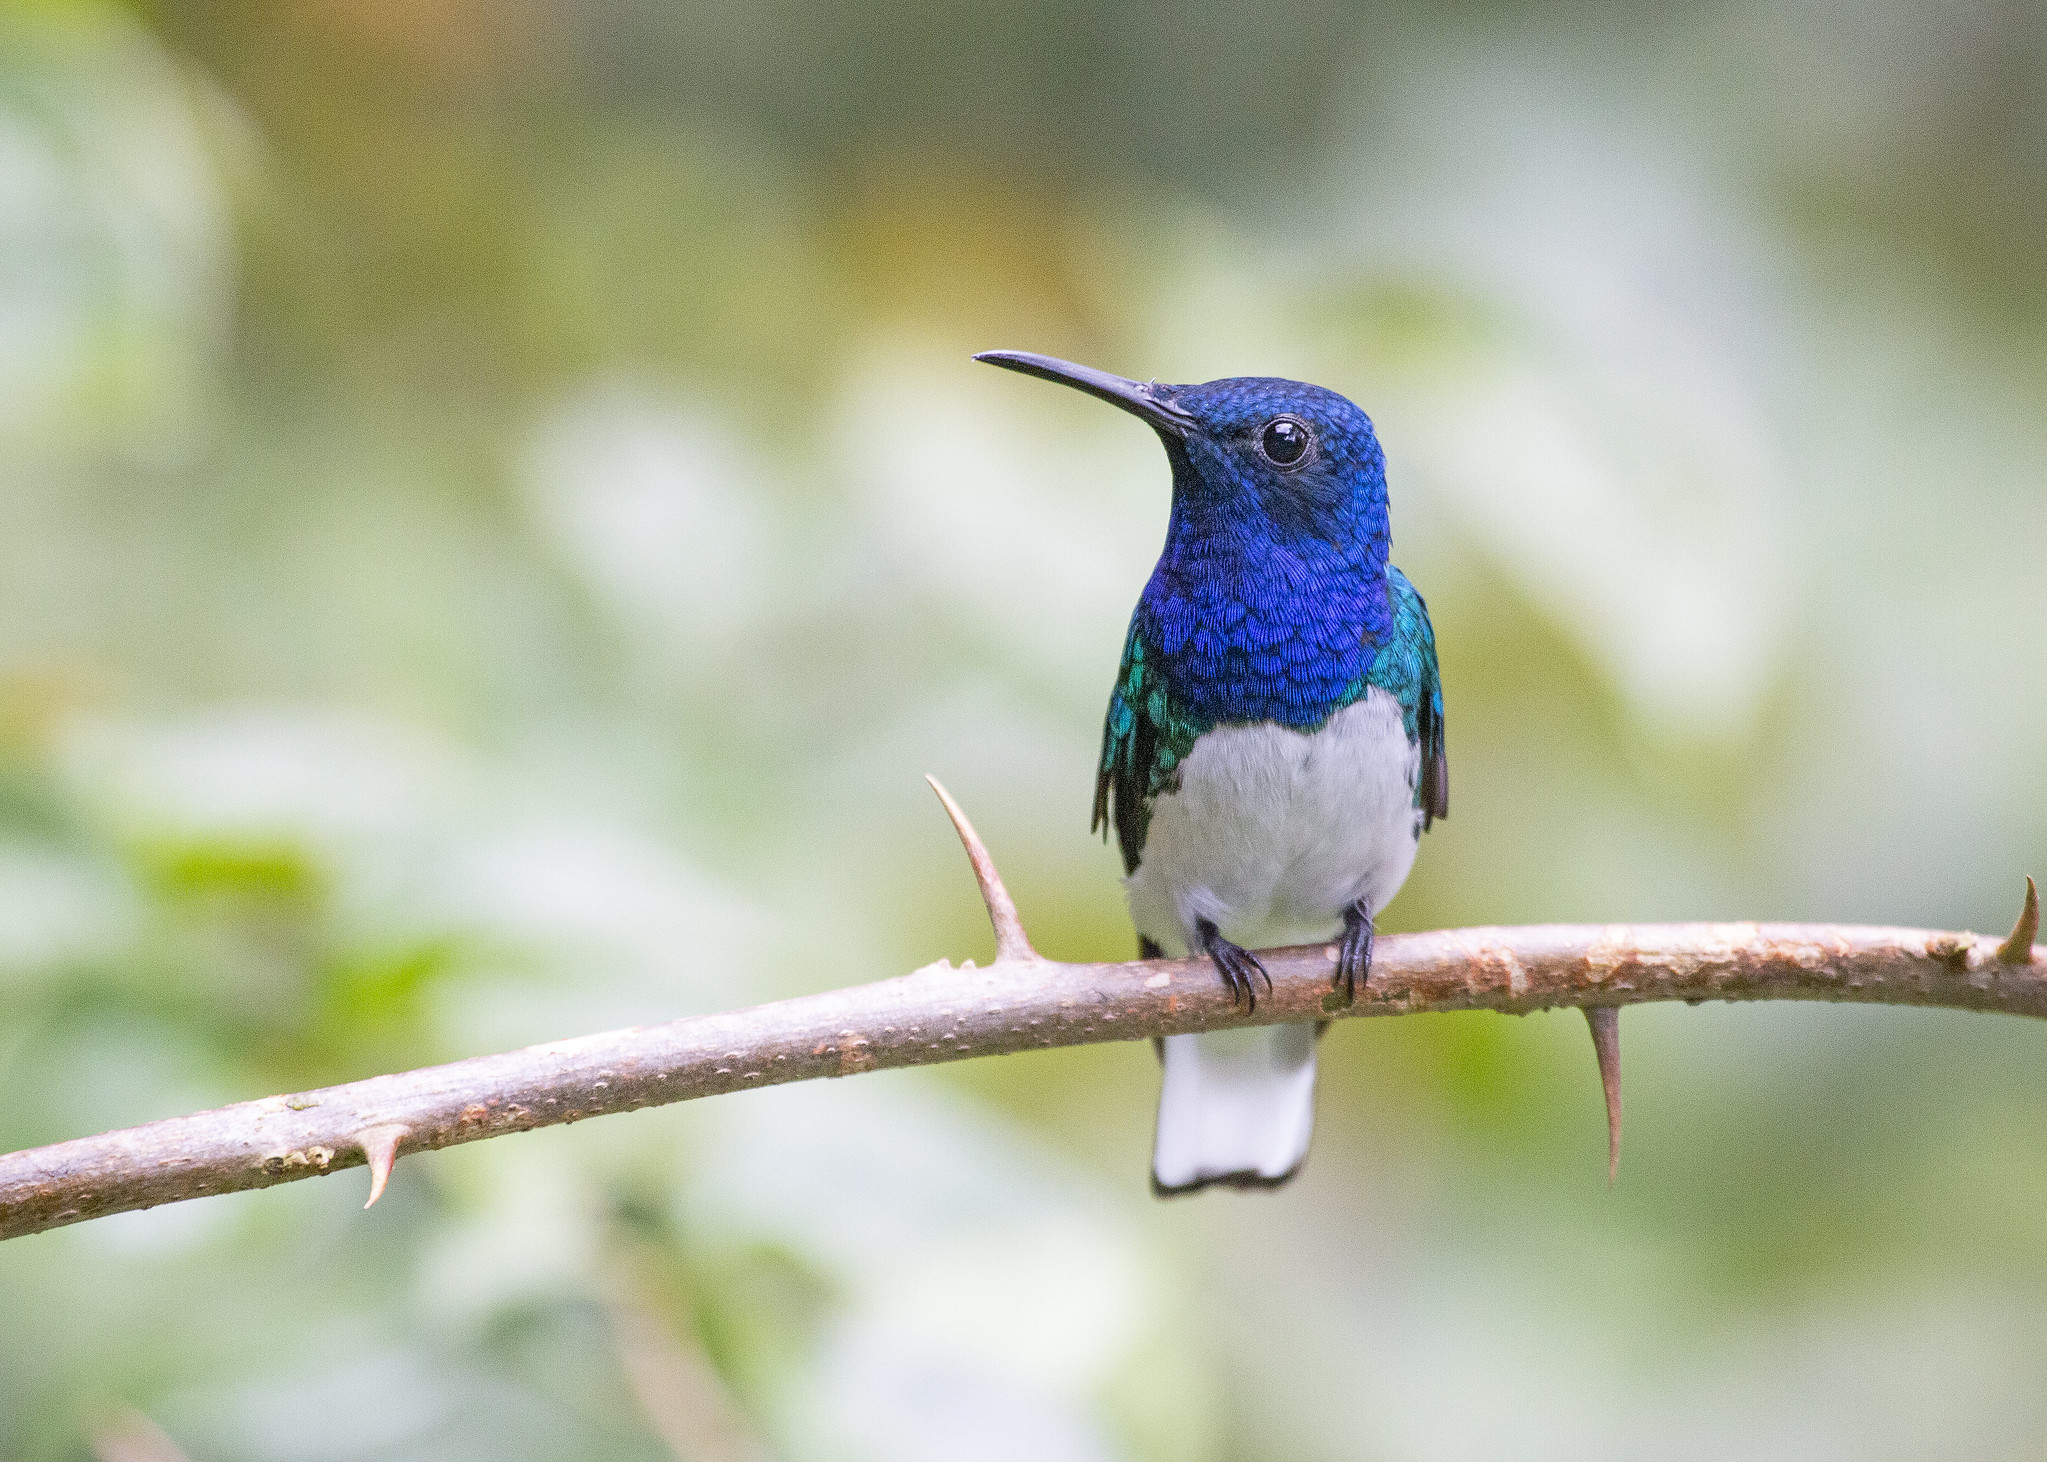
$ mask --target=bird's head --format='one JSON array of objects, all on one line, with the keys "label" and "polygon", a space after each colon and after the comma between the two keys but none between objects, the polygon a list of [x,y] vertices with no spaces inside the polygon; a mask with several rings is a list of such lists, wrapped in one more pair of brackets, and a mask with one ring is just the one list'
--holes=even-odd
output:
[{"label": "bird's head", "polygon": [[1317,539],[1336,547],[1365,547],[1376,538],[1383,554],[1386,494],[1383,456],[1369,417],[1347,398],[1320,387],[1280,378],[1226,378],[1193,385],[1142,383],[1046,356],[1013,350],[977,354],[976,360],[1068,385],[1116,405],[1148,422],[1160,435],[1173,466],[1176,520],[1202,529],[1260,533],[1278,541]]}]

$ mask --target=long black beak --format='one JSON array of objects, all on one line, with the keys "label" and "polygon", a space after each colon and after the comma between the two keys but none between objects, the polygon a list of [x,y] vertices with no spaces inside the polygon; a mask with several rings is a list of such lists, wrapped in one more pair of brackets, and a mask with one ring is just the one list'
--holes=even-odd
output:
[{"label": "long black beak", "polygon": [[1193,417],[1173,405],[1160,388],[1059,359],[1029,352],[996,350],[976,354],[976,360],[1070,386],[1114,404],[1149,422],[1161,433],[1183,438],[1195,427]]}]

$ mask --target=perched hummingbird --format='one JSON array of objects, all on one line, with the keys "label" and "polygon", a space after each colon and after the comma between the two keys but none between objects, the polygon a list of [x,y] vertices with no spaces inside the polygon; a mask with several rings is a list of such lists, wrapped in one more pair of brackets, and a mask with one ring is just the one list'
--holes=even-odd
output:
[{"label": "perched hummingbird", "polygon": [[[1330,390],[1279,378],[1229,378],[1196,385],[1145,384],[1038,354],[992,350],[976,359],[1077,388],[1141,417],[1160,435],[1173,471],[1172,503],[1164,550],[1135,608],[1108,708],[1094,802],[1094,827],[1113,825],[1125,865],[1127,898],[1144,957],[1206,953],[1235,998],[1252,1010],[1266,972],[1252,949],[1338,939],[1334,985],[1349,998],[1369,975],[1374,921],[1408,876],[1422,832],[1449,809],[1443,709],[1434,636],[1423,599],[1390,560],[1384,456],[1366,413]],[[1298,1171],[1312,1136],[1316,1025],[1304,1023],[1167,1037],[1153,1164],[1153,1190],[1167,1196],[1211,1186],[1276,1187]]]}]

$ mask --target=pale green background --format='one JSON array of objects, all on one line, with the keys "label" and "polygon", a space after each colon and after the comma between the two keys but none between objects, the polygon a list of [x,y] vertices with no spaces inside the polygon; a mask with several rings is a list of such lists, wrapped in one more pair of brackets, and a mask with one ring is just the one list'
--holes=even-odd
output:
[{"label": "pale green background", "polygon": [[[0,1145],[11,1147],[510,1045],[868,980],[991,948],[961,857],[920,777],[942,775],[981,823],[1048,953],[1113,958],[1131,949],[1110,852],[1085,834],[1098,724],[1128,611],[1162,534],[1167,471],[1148,432],[1096,403],[968,363],[982,347],[1039,348],[1145,378],[1287,373],[1345,390],[1375,415],[1389,453],[1397,558],[1430,598],[1444,655],[1455,805],[1384,924],[1766,917],[2009,928],[2025,871],[2047,873],[2047,10],[2025,1],[1558,6],[728,0],[214,2],[13,6],[0,18]],[[1871,1009],[1677,1007],[1627,1015],[1628,1154],[1610,1194],[1590,1048],[1577,1015],[1372,1020],[1329,1035],[1315,1157],[1285,1193],[1156,1204],[1144,1188],[1156,1066],[1142,1045],[1049,1053],[722,1099],[409,1160],[368,1215],[362,1173],[97,1223],[0,1246],[0,1458],[76,1462],[136,1407],[198,1462],[394,1459],[1567,1459],[1997,1459],[2047,1448],[2047,1030],[2004,1018]]]}]

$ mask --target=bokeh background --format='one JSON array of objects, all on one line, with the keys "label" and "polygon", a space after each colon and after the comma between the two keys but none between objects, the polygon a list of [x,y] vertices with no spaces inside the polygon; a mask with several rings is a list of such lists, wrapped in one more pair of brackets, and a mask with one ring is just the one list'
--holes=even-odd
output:
[{"label": "bokeh background", "polygon": [[[976,348],[1039,348],[1145,378],[1284,373],[1341,388],[1375,415],[1390,456],[1397,558],[1429,596],[1444,651],[1456,803],[1384,924],[1799,917],[2008,929],[2026,871],[2047,871],[2047,10],[2034,0],[1711,0],[1690,6],[870,0],[217,0],[15,5],[0,13],[0,1146],[13,1147],[523,1043],[844,985],[991,951],[969,878],[921,774],[942,775],[976,816],[1049,953],[1110,958],[1130,949],[1113,854],[1085,833],[1099,720],[1129,609],[1163,532],[1167,470],[1144,428],[1083,398],[969,364]],[[0,1458],[346,1462],[356,1459],[1399,1459],[2013,1458],[2047,1448],[2047,1030],[2002,1018],[1845,1007],[1631,1010],[1628,1151],[1611,1193],[1591,1050],[1578,1016],[1437,1015],[1342,1025],[1327,1038],[1316,1153],[1284,1193],[1156,1204],[1144,1185],[1156,1067],[1141,1044],[1046,1053],[718,1099],[408,1160],[368,1215],[362,1173],[95,1223],[0,1246]]]}]

